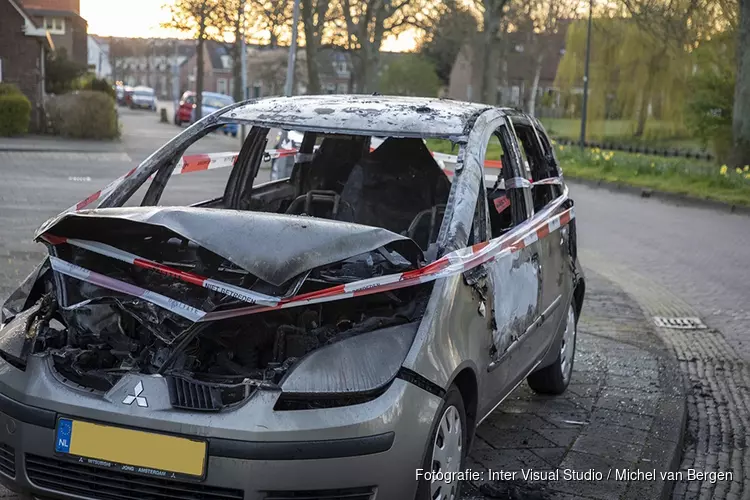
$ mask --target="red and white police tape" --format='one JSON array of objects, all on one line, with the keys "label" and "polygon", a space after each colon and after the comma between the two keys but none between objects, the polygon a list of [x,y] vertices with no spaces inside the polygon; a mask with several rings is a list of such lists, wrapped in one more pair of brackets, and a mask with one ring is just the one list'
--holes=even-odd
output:
[{"label": "red and white police tape", "polygon": [[[237,159],[238,153],[232,152],[204,154],[184,156],[177,164],[172,174],[176,175],[222,168],[232,167]],[[111,182],[102,189],[96,192],[62,212],[67,213],[86,208],[110,193],[123,181],[132,175],[136,170],[135,168]],[[284,157],[298,155],[298,149],[277,149],[264,151],[264,158],[268,161]],[[446,175],[452,176],[453,172],[445,167],[445,163],[453,163],[457,162],[457,156],[440,153],[431,153],[442,168],[446,171]],[[486,160],[484,168],[501,168],[501,161]]]},{"label": "red and white police tape", "polygon": [[489,241],[455,251],[419,269],[361,280],[287,298],[274,297],[166,266],[99,242],[61,238],[47,233],[41,237],[52,245],[66,243],[143,268],[152,270],[248,302],[250,306],[223,311],[206,312],[160,294],[99,274],[53,256],[49,258],[53,269],[68,276],[145,300],[194,322],[211,321],[248,315],[276,309],[296,307],[388,291],[412,286],[463,273],[475,267],[521,250],[569,223],[574,217],[573,207],[556,214],[568,197],[562,196],[553,202],[552,206],[545,210],[550,216],[525,228],[521,226],[507,234]]}]

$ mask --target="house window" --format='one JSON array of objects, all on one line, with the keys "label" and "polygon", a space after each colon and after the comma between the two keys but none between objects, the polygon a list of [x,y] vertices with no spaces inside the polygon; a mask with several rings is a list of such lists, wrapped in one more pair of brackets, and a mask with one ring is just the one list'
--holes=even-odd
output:
[{"label": "house window", "polygon": [[44,17],[44,28],[52,34],[58,34],[60,35],[65,34],[65,19],[56,17]]},{"label": "house window", "polygon": [[217,80],[217,92],[223,94],[227,94],[227,89],[228,85],[227,84],[227,80],[223,78],[221,78]]}]

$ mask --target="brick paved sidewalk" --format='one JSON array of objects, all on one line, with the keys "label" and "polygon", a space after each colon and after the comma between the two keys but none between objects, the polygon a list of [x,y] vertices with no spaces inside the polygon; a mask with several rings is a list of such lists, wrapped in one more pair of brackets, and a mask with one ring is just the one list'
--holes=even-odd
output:
[{"label": "brick paved sidewalk", "polygon": [[[478,429],[467,467],[482,472],[483,480],[464,487],[464,498],[543,499],[656,499],[669,495],[673,483],[661,480],[659,473],[678,469],[685,418],[685,397],[677,363],[658,338],[638,305],[615,285],[590,270],[587,274],[587,294],[579,327],[573,379],[567,393],[559,397],[545,397],[534,394],[524,382]],[[532,482],[525,481],[519,472],[513,481],[489,481],[489,471],[559,471],[559,480]],[[616,480],[616,470],[649,472],[656,470],[656,480]],[[603,480],[565,480],[565,468],[581,474],[591,470],[602,473]]]}]

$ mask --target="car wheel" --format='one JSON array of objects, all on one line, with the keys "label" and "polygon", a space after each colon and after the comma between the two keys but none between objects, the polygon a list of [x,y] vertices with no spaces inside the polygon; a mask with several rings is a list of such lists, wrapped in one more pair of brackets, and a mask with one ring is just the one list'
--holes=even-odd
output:
[{"label": "car wheel", "polygon": [[439,479],[433,477],[431,481],[420,479],[415,500],[458,500],[460,496],[460,480],[444,481],[445,473],[457,473],[464,470],[467,451],[468,434],[467,419],[462,396],[456,386],[451,386],[447,392],[440,407],[429,438],[422,469],[426,472],[442,473],[443,477]]},{"label": "car wheel", "polygon": [[526,379],[529,385],[536,393],[558,395],[564,393],[570,381],[572,375],[577,331],[575,307],[572,302],[568,308],[565,328],[562,339],[558,356],[555,362],[530,374]]},{"label": "car wheel", "polygon": [[234,132],[231,134],[233,138],[236,138],[238,135],[238,133],[236,132]]}]

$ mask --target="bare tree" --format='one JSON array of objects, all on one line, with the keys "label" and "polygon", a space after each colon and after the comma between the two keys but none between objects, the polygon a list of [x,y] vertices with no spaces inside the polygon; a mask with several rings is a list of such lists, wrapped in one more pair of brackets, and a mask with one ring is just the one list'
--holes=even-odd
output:
[{"label": "bare tree", "polygon": [[195,120],[202,118],[202,96],[204,84],[204,77],[205,41],[216,38],[223,34],[223,29],[225,25],[226,16],[222,0],[177,0],[174,4],[170,5],[171,21],[164,23],[163,27],[191,33],[197,40],[196,97]]},{"label": "bare tree", "polygon": [[277,48],[281,37],[289,31],[292,18],[292,13],[293,1],[289,0],[248,0],[245,16],[251,23],[247,28],[247,34],[254,34],[257,39],[259,34],[262,38],[255,40],[261,43],[268,43],[271,48]]},{"label": "bare tree", "polygon": [[332,11],[329,0],[301,0],[301,16],[305,41],[306,61],[308,78],[307,91],[310,94],[317,94],[321,92],[321,87],[317,55],[319,49],[322,43],[323,34],[329,20],[329,15]]},{"label": "bare tree", "polygon": [[475,15],[462,4],[454,0],[448,0],[442,3],[443,7],[436,22],[426,30],[419,44],[419,52],[433,63],[441,82],[445,85],[449,84],[452,69],[459,53],[464,46],[478,30],[478,21]]},{"label": "bare tree", "polygon": [[336,26],[344,37],[344,43],[340,43],[352,53],[354,70],[352,83],[358,92],[369,93],[375,88],[382,44],[387,35],[397,34],[410,27],[422,28],[434,21],[439,4],[429,0],[339,0]]},{"label": "bare tree", "polygon": [[495,104],[498,73],[496,63],[498,59],[500,29],[502,20],[511,0],[473,0],[475,9],[482,13],[483,25],[481,37],[477,37],[473,48],[474,62],[479,61],[481,56],[481,62],[476,69],[481,76],[482,94],[481,101],[490,104]]}]

